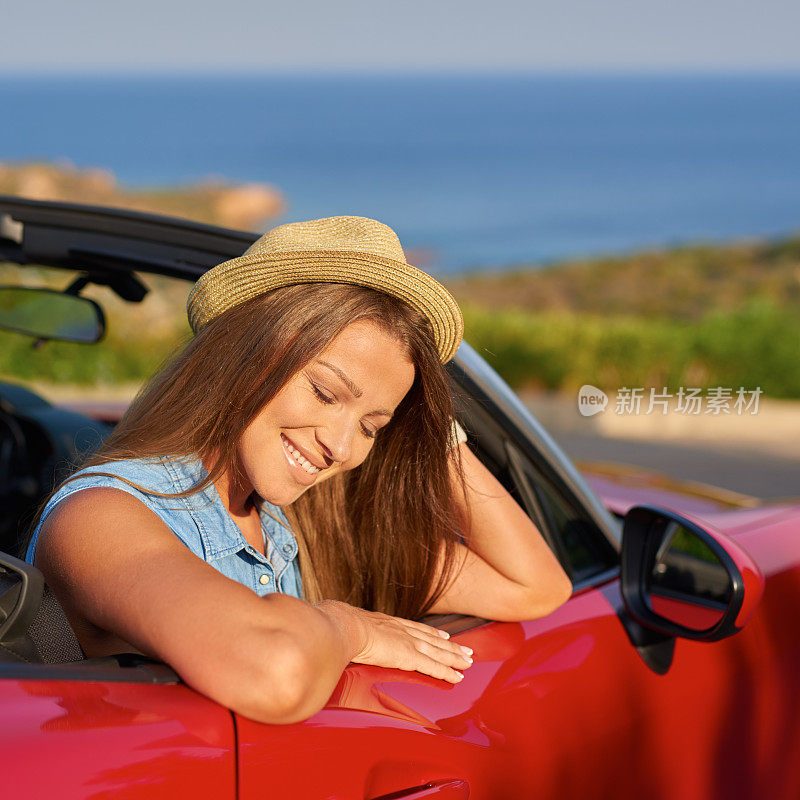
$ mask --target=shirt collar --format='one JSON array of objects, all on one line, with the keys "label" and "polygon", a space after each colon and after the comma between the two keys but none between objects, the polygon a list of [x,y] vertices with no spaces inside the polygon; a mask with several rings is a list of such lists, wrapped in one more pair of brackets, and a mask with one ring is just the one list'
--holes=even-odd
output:
[{"label": "shirt collar", "polygon": [[[202,491],[182,498],[186,506],[197,522],[203,543],[206,560],[213,560],[230,555],[250,546],[226,509],[214,484],[210,482]],[[280,507],[262,499],[260,503],[259,514],[263,530],[288,561],[297,554],[297,544],[285,514]],[[177,491],[185,491],[208,477],[208,473],[198,456],[182,456],[162,459],[171,475]],[[210,515],[216,524],[208,524],[205,518]],[[265,558],[254,550],[256,557]]]}]

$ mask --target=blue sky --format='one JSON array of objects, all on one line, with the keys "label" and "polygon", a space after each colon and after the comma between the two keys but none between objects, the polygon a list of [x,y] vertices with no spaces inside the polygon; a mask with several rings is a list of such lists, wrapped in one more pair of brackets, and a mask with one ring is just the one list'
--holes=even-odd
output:
[{"label": "blue sky", "polygon": [[0,0],[4,34],[0,57],[0,71],[7,73],[54,72],[265,72],[488,71],[800,71],[800,3],[796,0],[527,0],[289,0],[127,0]]}]

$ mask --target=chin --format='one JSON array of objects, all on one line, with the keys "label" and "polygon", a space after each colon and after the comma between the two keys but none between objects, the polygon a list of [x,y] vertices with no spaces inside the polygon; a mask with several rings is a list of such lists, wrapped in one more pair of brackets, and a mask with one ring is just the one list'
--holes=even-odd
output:
[{"label": "chin", "polygon": [[324,470],[316,475],[312,483],[303,483],[308,478],[304,475],[300,475],[300,481],[294,475],[294,468],[290,464],[288,472],[284,473],[286,466],[286,457],[281,446],[281,467],[260,473],[260,481],[255,475],[251,476],[256,479],[251,481],[257,495],[264,500],[278,506],[283,506],[291,504],[307,491],[340,471],[336,468],[332,474],[330,469]]},{"label": "chin", "polygon": [[256,494],[263,500],[277,506],[282,507],[291,504],[306,491],[306,487],[287,487],[276,490],[274,486],[266,488],[262,491],[256,489]]},{"label": "chin", "polygon": [[318,482],[317,481],[309,486],[287,483],[279,485],[273,484],[263,487],[263,492],[256,487],[256,493],[264,500],[268,502],[281,507],[291,504]]}]

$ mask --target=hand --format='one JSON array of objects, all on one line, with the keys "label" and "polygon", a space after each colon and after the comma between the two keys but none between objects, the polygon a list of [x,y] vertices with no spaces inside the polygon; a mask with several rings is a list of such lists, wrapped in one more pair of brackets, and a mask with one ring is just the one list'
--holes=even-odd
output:
[{"label": "hand", "polygon": [[352,662],[419,672],[454,683],[461,681],[464,675],[461,671],[472,664],[472,650],[449,640],[449,634],[421,623],[379,613],[366,611],[339,601],[324,601],[314,606],[328,616],[351,643],[356,654],[351,658]]}]

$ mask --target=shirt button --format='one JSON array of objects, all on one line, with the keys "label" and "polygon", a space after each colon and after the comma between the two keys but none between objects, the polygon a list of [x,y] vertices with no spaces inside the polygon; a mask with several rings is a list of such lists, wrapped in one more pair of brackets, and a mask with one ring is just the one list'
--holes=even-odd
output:
[{"label": "shirt button", "polygon": [[270,581],[270,576],[266,574],[262,574],[259,579],[260,584],[265,585],[267,585]]},{"label": "shirt button", "polygon": [[293,548],[291,544],[285,544],[282,549],[283,549],[283,552],[287,554],[292,552]]}]

